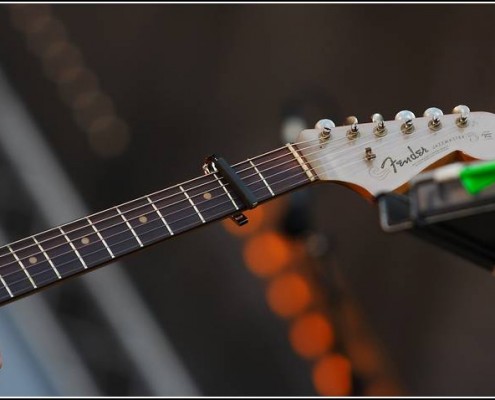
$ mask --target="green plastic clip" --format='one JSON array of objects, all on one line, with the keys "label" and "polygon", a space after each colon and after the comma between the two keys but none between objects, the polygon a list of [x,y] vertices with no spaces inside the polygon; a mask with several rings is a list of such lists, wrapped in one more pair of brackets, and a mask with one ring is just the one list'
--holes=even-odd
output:
[{"label": "green plastic clip", "polygon": [[474,195],[479,193],[491,185],[495,183],[495,161],[484,163],[481,164],[470,165],[462,169],[460,173],[460,179],[464,187],[468,193]]}]

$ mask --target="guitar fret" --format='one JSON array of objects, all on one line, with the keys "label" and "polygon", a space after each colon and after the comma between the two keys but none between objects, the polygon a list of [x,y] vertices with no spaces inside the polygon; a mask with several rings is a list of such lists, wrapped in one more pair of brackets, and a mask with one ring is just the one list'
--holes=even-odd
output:
[{"label": "guitar fret", "polygon": [[275,194],[268,183],[265,178],[254,163],[253,163],[251,159],[248,159],[249,162],[253,167],[257,173],[261,178],[264,183],[271,194],[273,196],[275,196]]},{"label": "guitar fret", "polygon": [[122,218],[132,233],[141,247],[143,247],[144,246],[142,242],[134,230],[129,222],[126,218],[121,212],[118,207],[115,207],[118,213]]},{"label": "guitar fret", "polygon": [[287,146],[285,146],[271,154],[256,158],[256,165],[260,173],[262,173],[266,181],[272,190],[276,195],[280,195],[311,181],[304,170],[301,169],[301,164]]},{"label": "guitar fret", "polygon": [[[112,208],[90,216],[92,223],[99,232],[101,236],[105,241],[115,258],[128,253],[141,247],[135,236],[115,208]],[[102,242],[102,248],[109,254]]]},{"label": "guitar fret", "polygon": [[[213,174],[209,174],[204,177],[199,185],[197,182],[187,182],[183,184],[183,190],[186,191],[189,198],[194,201],[196,207],[200,214],[206,222],[214,221],[222,217],[236,212],[239,208],[237,207],[238,197],[235,193],[229,193],[227,189],[218,178]],[[202,222],[196,211],[195,216],[198,224]],[[183,192],[184,201],[189,201]],[[194,209],[189,205],[190,212]]]},{"label": "guitar fret", "polygon": [[12,255],[13,255],[15,259],[22,269],[32,285],[33,285],[34,288],[37,288],[37,286],[33,279],[27,270],[22,262],[17,255],[8,244],[7,247]]},{"label": "guitar fret", "polygon": [[[49,280],[56,281],[58,280],[56,273],[48,263],[48,259],[50,259],[62,278],[69,276],[84,270],[84,267],[73,248],[64,235],[62,235],[59,228],[54,228],[50,230],[36,235],[36,239],[43,247],[48,258],[41,253],[38,252],[38,256],[31,254],[37,257],[40,257],[39,263],[35,264],[36,265],[45,261],[47,269],[46,276],[49,272],[53,273],[52,278],[43,279],[43,281]],[[37,248],[36,244],[33,236],[33,246]],[[32,256],[28,252],[25,257]],[[43,255],[43,259],[40,258]]]},{"label": "guitar fret", "polygon": [[112,259],[111,255],[107,248],[95,231],[92,225],[88,223],[88,219],[81,219],[65,225],[63,227],[67,237],[77,250],[80,256],[84,261],[88,269],[95,266]]},{"label": "guitar fret", "polygon": [[43,248],[37,239],[33,236],[32,238],[48,262],[49,264],[56,274],[59,280],[60,279],[62,278],[59,272],[48,255]]},{"label": "guitar fret", "polygon": [[11,291],[9,287],[2,276],[0,274],[0,280],[2,283],[4,287],[7,291],[11,298],[15,297],[14,296]]},{"label": "guitar fret", "polygon": [[89,223],[91,227],[94,231],[108,252],[110,254],[111,258],[115,258],[115,256],[111,250],[103,237],[97,229],[93,224],[89,217],[86,218],[86,219]]},{"label": "guitar fret", "polygon": [[307,163],[305,163],[298,151],[294,148],[292,144],[288,143],[287,147],[294,156],[297,161],[310,180],[311,181],[313,181],[317,179],[313,173],[308,167]]},{"label": "guitar fret", "polygon": [[[14,256],[13,252],[9,249],[15,247],[15,243],[10,246],[5,246],[0,249],[0,271],[3,278],[13,296],[17,296],[35,289],[31,282],[27,277],[25,272]],[[0,296],[4,297],[9,296],[7,290],[0,290]]]},{"label": "guitar fret", "polygon": [[222,182],[217,175],[217,174],[214,173],[213,175],[216,179],[221,187],[225,192],[236,209],[237,210],[239,210],[239,208],[233,198],[230,193]]},{"label": "guitar fret", "polygon": [[164,218],[157,212],[157,207],[153,207],[148,196],[146,196],[130,202],[120,205],[119,210],[132,228],[135,234],[140,240],[143,246],[154,243],[167,237],[171,236],[170,230],[171,231],[164,222]]},{"label": "guitar fret", "polygon": [[194,203],[191,198],[181,185],[179,187],[182,191],[200,218],[203,223],[205,223],[206,222],[199,210]]},{"label": "guitar fret", "polygon": [[169,225],[166,221],[159,209],[156,206],[152,200],[147,196],[146,198],[151,205],[162,221],[172,237],[174,234]]},{"label": "guitar fret", "polygon": [[[11,263],[15,263],[15,265],[24,266],[26,270],[38,288],[59,279],[56,273],[39,247],[36,243],[33,237],[29,237],[10,245],[11,252],[10,254],[12,258]],[[25,270],[19,269],[21,275],[13,279],[10,276],[4,275],[6,282],[12,286],[14,295],[17,292],[15,282],[22,277],[27,283],[32,282],[28,279],[26,279]],[[19,264],[18,258],[21,262]]]},{"label": "guitar fret", "polygon": [[237,173],[239,177],[243,182],[251,191],[255,196],[259,202],[269,199],[273,197],[267,187],[257,174],[253,174],[253,170],[252,165],[247,161],[243,162],[233,167],[234,171]]},{"label": "guitar fret", "polygon": [[60,227],[58,228],[68,243],[75,253],[85,269],[87,269],[88,268],[85,262],[81,256],[79,252],[74,245],[62,228],[63,227]]}]

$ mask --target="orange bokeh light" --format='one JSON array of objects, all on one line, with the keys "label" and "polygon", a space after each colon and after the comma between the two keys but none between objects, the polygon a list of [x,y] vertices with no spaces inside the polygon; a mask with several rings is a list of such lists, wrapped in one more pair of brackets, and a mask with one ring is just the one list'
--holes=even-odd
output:
[{"label": "orange bokeh light", "polygon": [[334,336],[333,327],[325,316],[317,311],[302,315],[295,320],[290,328],[289,336],[291,344],[295,352],[301,356],[307,358],[314,358],[320,356],[329,350],[333,346],[334,340]]},{"label": "orange bokeh light", "polygon": [[376,397],[383,396],[404,396],[404,392],[395,382],[390,379],[384,378],[379,378],[371,383],[366,387],[364,395],[367,396],[372,396]]},{"label": "orange bokeh light", "polygon": [[314,366],[312,376],[314,385],[318,393],[323,396],[346,396],[351,394],[352,379],[351,376],[351,365],[348,359],[341,355],[335,354],[323,356]]},{"label": "orange bokeh light", "polygon": [[290,272],[277,277],[272,280],[267,289],[267,301],[272,311],[282,317],[291,317],[303,311],[309,305],[312,300],[311,290],[307,281],[300,275],[296,273]]},{"label": "orange bokeh light", "polygon": [[360,373],[368,375],[375,375],[382,367],[376,350],[371,342],[365,338],[361,339],[356,339],[348,342],[347,348],[349,357],[353,360],[353,364],[354,370]]},{"label": "orange bokeh light", "polygon": [[260,277],[269,277],[279,272],[288,266],[291,258],[291,247],[289,242],[281,235],[275,232],[267,231],[254,236],[248,239],[244,247],[243,253],[245,262],[249,269],[256,275]]}]

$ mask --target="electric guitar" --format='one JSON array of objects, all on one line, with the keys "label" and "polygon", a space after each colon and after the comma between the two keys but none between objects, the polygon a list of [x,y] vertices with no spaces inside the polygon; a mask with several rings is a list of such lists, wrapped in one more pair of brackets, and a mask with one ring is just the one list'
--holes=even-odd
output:
[{"label": "electric guitar", "polygon": [[101,267],[117,258],[211,222],[230,216],[241,226],[248,221],[242,212],[289,191],[314,183],[329,181],[342,183],[371,200],[383,192],[406,190],[408,182],[423,170],[457,160],[495,160],[495,115],[487,112],[470,112],[466,106],[457,106],[452,114],[444,115],[436,108],[427,109],[423,117],[417,118],[409,111],[399,112],[394,121],[384,121],[380,114],[374,114],[371,123],[359,124],[355,118],[339,128],[331,120],[320,120],[313,129],[303,130],[296,141],[256,157],[231,165],[219,156],[208,157],[203,167],[205,174],[190,180],[4,246],[0,248],[0,306],[67,278]]}]

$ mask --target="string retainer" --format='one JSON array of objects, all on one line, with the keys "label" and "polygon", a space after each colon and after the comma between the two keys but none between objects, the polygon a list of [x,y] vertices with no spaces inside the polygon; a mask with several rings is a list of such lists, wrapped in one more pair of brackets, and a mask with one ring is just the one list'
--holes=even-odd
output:
[{"label": "string retainer", "polygon": [[[246,209],[254,209],[259,203],[253,193],[245,183],[241,180],[239,176],[225,159],[216,155],[212,155],[206,158],[203,168],[206,173],[218,173],[226,180],[234,192],[241,200]],[[237,212],[231,216],[232,220],[239,226],[245,225],[248,221],[248,218],[241,212]]]}]

